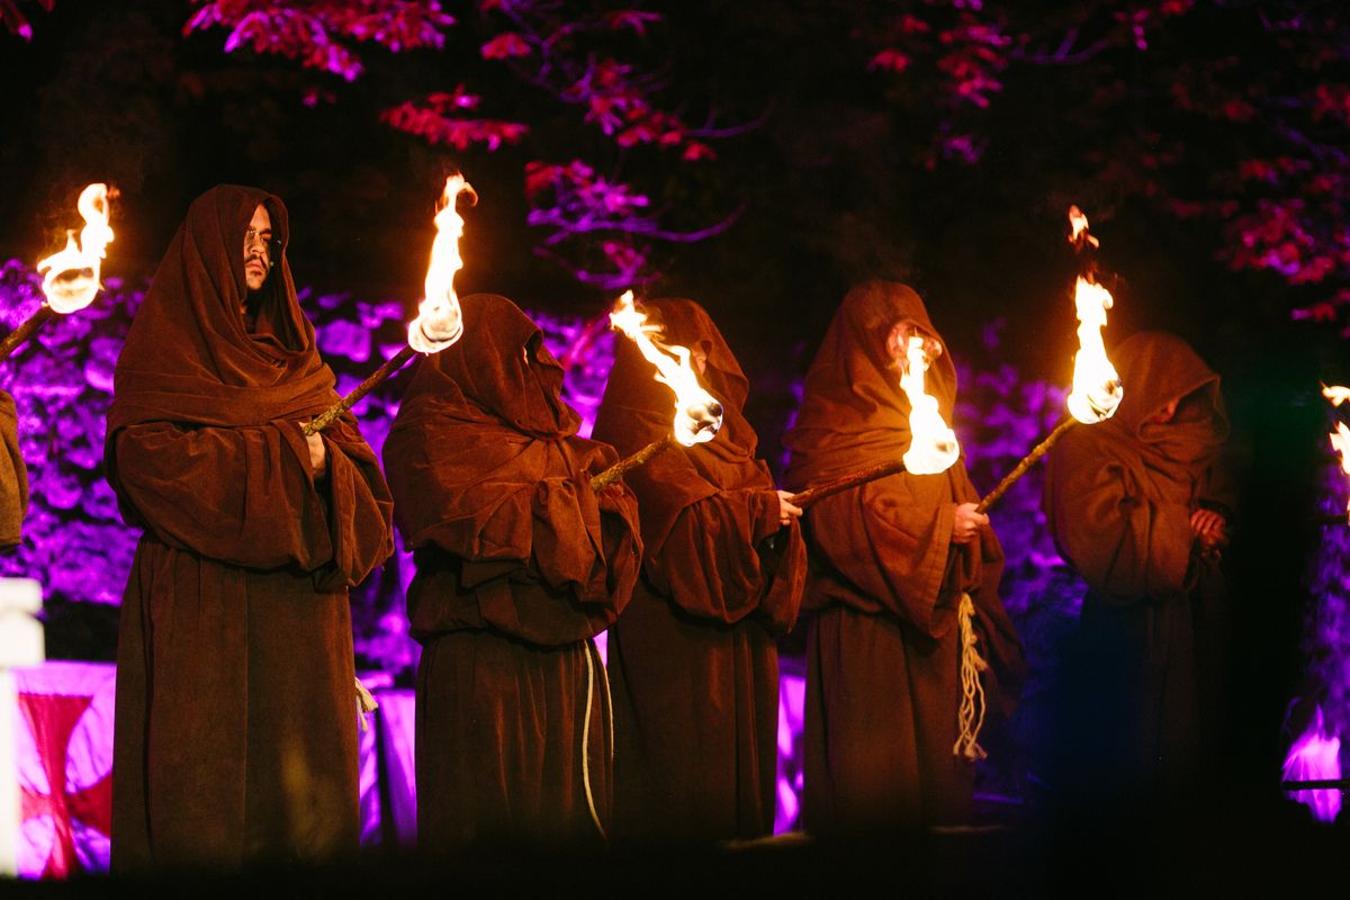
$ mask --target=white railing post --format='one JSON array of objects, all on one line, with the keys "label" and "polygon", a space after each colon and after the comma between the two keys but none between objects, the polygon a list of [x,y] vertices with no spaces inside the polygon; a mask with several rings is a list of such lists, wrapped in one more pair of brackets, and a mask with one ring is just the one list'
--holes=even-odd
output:
[{"label": "white railing post", "polygon": [[[18,841],[21,823],[21,795],[18,775],[17,742],[18,714],[16,685],[12,671],[15,667],[40,665],[45,659],[43,624],[35,617],[42,607],[42,591],[38,581],[24,578],[0,578],[0,873],[11,877],[17,874]],[[62,786],[54,785],[52,790],[60,790]]]}]

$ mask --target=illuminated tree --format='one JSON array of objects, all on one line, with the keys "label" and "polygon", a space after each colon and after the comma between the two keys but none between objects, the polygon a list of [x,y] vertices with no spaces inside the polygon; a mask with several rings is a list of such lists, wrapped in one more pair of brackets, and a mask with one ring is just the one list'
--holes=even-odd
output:
[{"label": "illuminated tree", "polygon": [[[664,20],[658,13],[597,2],[568,4],[551,0],[482,0],[459,5],[474,19],[478,57],[511,70],[521,87],[565,110],[607,139],[585,160],[555,142],[540,137],[538,151],[553,158],[528,161],[524,175],[529,224],[544,230],[535,252],[564,266],[582,283],[611,290],[649,281],[656,275],[654,244],[696,241],[724,229],[735,216],[696,229],[671,226],[667,208],[651,202],[650,193],[625,182],[621,169],[629,151],[650,147],[666,155],[660,169],[715,159],[710,140],[729,134],[710,123],[696,128],[658,102],[664,79],[623,55],[635,43],[640,56]],[[216,28],[229,30],[223,49],[284,56],[307,68],[352,81],[366,73],[362,56],[372,44],[394,53],[446,48],[448,31],[461,23],[435,0],[383,0],[304,2],[300,0],[196,0],[184,33]],[[490,151],[525,140],[535,128],[532,122],[480,116],[485,98],[461,81],[445,88],[405,99],[378,114],[383,123],[433,144],[462,152],[476,146]],[[477,60],[459,59],[451,67],[468,72]],[[308,94],[309,103],[332,94],[321,88]],[[540,119],[555,115],[547,110],[535,114]]]}]

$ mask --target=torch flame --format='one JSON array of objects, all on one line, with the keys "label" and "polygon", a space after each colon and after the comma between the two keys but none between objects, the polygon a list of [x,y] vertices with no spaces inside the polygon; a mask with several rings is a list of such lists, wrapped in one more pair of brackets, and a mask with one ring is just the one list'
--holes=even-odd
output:
[{"label": "torch flame", "polygon": [[1334,407],[1338,407],[1344,402],[1350,399],[1350,387],[1340,386],[1330,386],[1323,384],[1322,394]]},{"label": "torch flame", "polygon": [[[1337,422],[1337,431],[1329,435],[1332,447],[1341,457],[1341,468],[1346,475],[1350,475],[1350,430],[1344,422]],[[1347,501],[1347,520],[1350,524],[1350,501]]]},{"label": "torch flame", "polygon": [[1113,299],[1109,291],[1079,275],[1076,283],[1075,300],[1079,325],[1077,332],[1080,346],[1074,361],[1073,386],[1067,401],[1069,412],[1077,420],[1085,424],[1093,424],[1109,418],[1114,414],[1123,396],[1123,389],[1117,372],[1107,356],[1100,331],[1107,323],[1107,310],[1112,307]]},{"label": "torch flame", "polygon": [[73,230],[68,230],[66,248],[37,262],[37,271],[44,274],[42,288],[48,306],[57,313],[68,314],[85,308],[92,302],[100,287],[101,262],[106,256],[106,247],[115,236],[109,225],[108,189],[105,183],[95,183],[87,186],[78,197],[77,207],[85,222],[78,241]]},{"label": "torch flame", "polygon": [[[1341,776],[1339,736],[1327,733],[1321,708],[1317,706],[1308,727],[1291,746],[1283,765],[1283,778],[1287,781],[1339,780]],[[1342,801],[1341,792],[1335,789],[1314,789],[1293,792],[1294,799],[1308,806],[1319,821],[1333,822],[1339,813]]]},{"label": "torch flame", "polygon": [[464,221],[457,211],[456,205],[459,194],[468,192],[472,202],[477,203],[477,194],[460,173],[447,177],[434,220],[437,233],[432,245],[431,256],[424,284],[424,298],[419,305],[418,315],[409,326],[408,343],[414,350],[426,354],[436,353],[454,344],[463,334],[463,315],[453,284],[455,274],[464,266],[458,245],[464,229]]},{"label": "torch flame", "polygon": [[938,474],[949,468],[959,458],[960,448],[955,433],[942,418],[936,398],[925,392],[925,374],[929,366],[929,360],[924,348],[925,341],[922,336],[912,335],[908,338],[906,349],[907,364],[901,374],[900,385],[909,400],[911,409],[909,418],[911,442],[903,457],[906,470],[914,474]]},{"label": "torch flame", "polygon": [[688,348],[678,345],[667,345],[654,339],[661,331],[660,327],[647,323],[645,314],[635,307],[633,291],[629,290],[620,297],[610,315],[611,325],[633,340],[644,357],[657,368],[655,380],[670,387],[675,394],[674,438],[685,447],[712,440],[722,425],[723,406],[700,385],[690,363],[691,355]]},{"label": "torch flame", "polygon": [[1068,211],[1068,215],[1070,222],[1071,232],[1069,236],[1069,242],[1080,248],[1085,243],[1095,248],[1099,246],[1099,241],[1089,233],[1089,222],[1085,214],[1075,205],[1071,205]]}]

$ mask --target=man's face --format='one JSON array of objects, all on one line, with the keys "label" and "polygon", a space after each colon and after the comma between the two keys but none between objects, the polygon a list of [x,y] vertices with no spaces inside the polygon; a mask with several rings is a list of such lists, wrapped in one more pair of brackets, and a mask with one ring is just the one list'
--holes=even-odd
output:
[{"label": "man's face", "polygon": [[924,350],[930,364],[938,358],[943,352],[942,344],[934,338],[926,334],[912,320],[903,320],[894,326],[888,335],[886,345],[886,352],[903,372],[908,366],[908,344],[910,336],[918,336],[924,338]]},{"label": "man's face", "polygon": [[247,289],[252,293],[261,289],[274,262],[271,258],[271,246],[273,235],[270,217],[264,205],[259,204],[256,208],[244,237],[243,254]]}]

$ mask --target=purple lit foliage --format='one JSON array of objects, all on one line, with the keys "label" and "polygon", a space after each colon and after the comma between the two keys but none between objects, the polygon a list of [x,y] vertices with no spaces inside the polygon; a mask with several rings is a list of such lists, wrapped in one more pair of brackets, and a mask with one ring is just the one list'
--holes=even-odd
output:
[{"label": "purple lit foliage", "polygon": [[[1337,733],[1327,728],[1321,706],[1314,705],[1307,727],[1293,740],[1283,766],[1283,780],[1288,781],[1335,781],[1341,779],[1341,740]],[[1291,798],[1309,807],[1316,819],[1323,822],[1333,822],[1338,818],[1342,805],[1342,791],[1336,788],[1316,788],[1308,790],[1297,790],[1290,793]]]},{"label": "purple lit foliage", "polygon": [[1293,318],[1338,325],[1350,337],[1350,235],[1343,224],[1350,195],[1350,155],[1345,151],[1350,115],[1350,19],[1344,5],[1317,0],[1204,5],[1190,0],[1143,0],[1127,4],[1091,0],[1051,10],[995,0],[921,0],[856,29],[867,67],[891,82],[890,98],[925,136],[917,161],[930,169],[945,161],[976,165],[990,142],[1003,139],[1007,125],[994,110],[1015,75],[1024,85],[1058,80],[1056,116],[1067,127],[1044,168],[1069,169],[1056,179],[1061,190],[1082,179],[1071,167],[1085,163],[1094,170],[1087,188],[1107,195],[1146,198],[1177,219],[1210,223],[1219,238],[1219,255],[1232,269],[1275,273],[1291,286],[1314,286],[1313,302],[1298,296]]},{"label": "purple lit foliage", "polygon": [[[21,5],[29,5],[23,0],[0,0],[0,23],[11,33],[25,40],[32,40],[32,27]],[[53,8],[55,0],[33,0],[33,4],[50,13]]]},{"label": "purple lit foliage", "polygon": [[257,0],[192,0],[197,9],[183,28],[185,34],[214,27],[230,29],[224,48],[227,53],[246,46],[255,53],[280,55],[301,62],[304,67],[329,72],[352,82],[364,69],[354,45],[373,42],[393,52],[423,48],[442,48],[446,30],[456,21],[434,0],[365,0],[359,4],[343,0],[309,0],[302,4]]},{"label": "purple lit foliage", "polygon": [[[1016,368],[999,360],[998,352],[1004,320],[999,319],[984,328],[982,351],[971,360],[957,358],[959,395],[954,423],[972,480],[982,492],[987,492],[1066,416],[1067,387],[1023,379]],[[1076,597],[1068,611],[1076,617],[1084,588],[1055,548],[1041,504],[1044,480],[1043,460],[1012,486],[990,512],[1008,561],[1003,586],[1003,602],[1014,617],[1032,615],[1041,596]]]},{"label": "purple lit foliage", "polygon": [[[1322,527],[1322,540],[1311,562],[1308,588],[1313,599],[1306,620],[1302,654],[1307,663],[1304,681],[1304,695],[1291,703],[1286,729],[1291,748],[1285,763],[1285,778],[1303,780],[1339,778],[1344,770],[1340,749],[1350,732],[1350,528],[1345,525],[1346,498],[1350,484],[1329,455],[1320,514],[1337,520]],[[1339,791],[1304,791],[1294,797],[1309,806],[1320,819],[1334,821],[1341,807]]]},{"label": "purple lit foliage", "polygon": [[1341,736],[1350,735],[1350,528],[1344,524],[1345,502],[1350,485],[1338,466],[1332,464],[1329,455],[1321,514],[1338,518],[1337,523],[1322,527],[1322,539],[1312,563],[1309,588],[1316,601],[1310,611],[1304,644],[1304,656],[1308,661],[1308,676],[1316,694],[1311,698],[1322,707],[1329,732]]},{"label": "purple lit foliage", "polygon": [[[114,366],[131,317],[144,292],[124,289],[118,278],[104,278],[105,289],[87,310],[56,318],[10,356],[0,372],[0,385],[14,396],[18,413],[18,430],[30,481],[30,509],[23,527],[23,541],[17,549],[0,557],[0,574],[39,579],[48,598],[119,604],[139,534],[122,524],[114,494],[104,478],[103,457],[106,412],[110,404]],[[10,330],[41,307],[41,278],[24,263],[12,259],[0,266],[0,323]]]},{"label": "purple lit foliage", "polygon": [[475,145],[481,145],[489,151],[495,151],[505,144],[517,144],[528,132],[528,126],[522,123],[499,120],[466,117],[463,113],[477,109],[481,102],[481,96],[468,92],[461,83],[449,92],[433,92],[417,100],[408,100],[397,106],[384,110],[380,115],[380,120],[395,129],[418,137],[433,145],[448,146],[462,152]]},{"label": "purple lit foliage", "polygon": [[[705,228],[672,228],[667,207],[653,208],[644,192],[624,183],[618,174],[618,159],[638,146],[670,151],[678,165],[716,158],[709,141],[733,135],[742,129],[717,127],[712,118],[697,128],[656,102],[664,83],[650,71],[615,54],[615,48],[638,41],[645,44],[664,20],[660,13],[600,2],[562,4],[547,0],[479,0],[460,4],[473,10],[481,59],[506,66],[517,81],[609,139],[599,151],[609,175],[597,175],[597,161],[528,162],[525,173],[528,224],[546,230],[534,252],[564,267],[583,283],[612,290],[650,281],[658,275],[653,258],[655,242],[695,242],[729,227],[736,214]],[[336,0],[194,0],[196,10],[185,26],[185,34],[213,28],[227,28],[226,53],[242,48],[297,60],[305,68],[354,80],[365,71],[359,53],[369,43],[394,52],[416,49],[443,50],[448,29],[459,23],[435,0],[371,0],[358,4]],[[532,129],[523,122],[479,117],[482,95],[463,83],[408,99],[379,113],[381,122],[432,144],[463,152],[478,146],[490,152],[521,141]],[[546,156],[570,155],[577,142],[572,134],[556,140],[534,133]],[[333,95],[327,89],[312,88],[303,97],[307,104]],[[552,108],[537,118],[556,117]]]},{"label": "purple lit foliage", "polygon": [[[1076,627],[1087,586],[1055,549],[1042,508],[1045,462],[1041,461],[1009,489],[989,514],[1007,559],[999,593],[1023,642],[1029,671],[1010,733],[1011,745],[995,752],[981,765],[980,784],[982,793],[1019,795],[1021,774],[1015,769],[1011,749],[1024,758],[1034,758],[1047,724],[1064,643]],[[1067,387],[1022,378],[1017,369],[999,360],[1000,333],[1005,323],[998,319],[984,328],[982,347],[968,359],[957,356],[959,388],[955,424],[972,480],[981,493],[987,493],[1065,416]]]},{"label": "purple lit foliage", "polygon": [[662,225],[660,213],[650,210],[650,199],[623,183],[607,179],[579,159],[565,165],[529,162],[526,172],[526,196],[531,205],[526,224],[549,232],[535,248],[535,254],[568,268],[579,282],[613,292],[652,281],[661,274],[652,267],[653,242],[692,243],[718,235],[735,222],[735,214],[705,229],[690,231],[672,230]]}]

